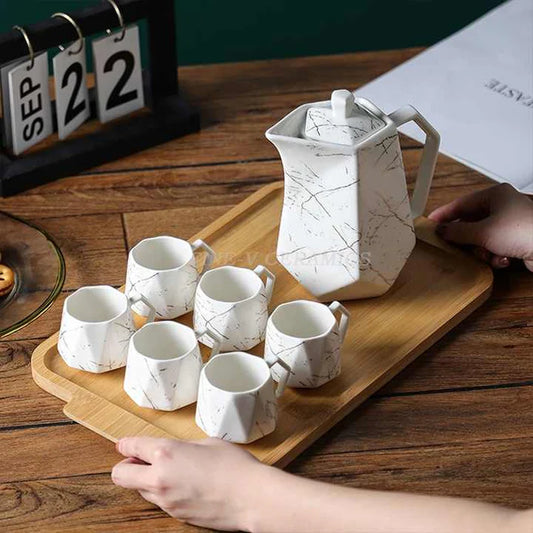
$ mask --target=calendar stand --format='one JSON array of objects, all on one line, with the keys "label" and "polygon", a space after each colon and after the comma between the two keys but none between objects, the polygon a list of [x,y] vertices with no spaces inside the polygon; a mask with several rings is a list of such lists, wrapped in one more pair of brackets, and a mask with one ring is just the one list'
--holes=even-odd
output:
[{"label": "calendar stand", "polygon": [[[48,148],[15,157],[8,155],[4,150],[0,155],[0,195],[6,197],[65,176],[76,174],[87,169],[199,130],[199,114],[181,98],[178,91],[176,37],[173,0],[121,0],[119,4],[126,24],[145,18],[148,22],[150,69],[144,72],[146,100],[150,108],[149,112],[124,118],[108,125],[100,131],[77,138],[61,141]],[[72,27],[67,21],[57,18],[50,19],[26,27],[36,54],[73,40]],[[71,14],[85,36],[101,32],[117,26],[116,14],[110,4],[104,3]],[[0,65],[28,55],[26,45],[20,33],[15,30],[0,36]],[[95,90],[90,92],[91,106],[91,118],[96,118]]]}]

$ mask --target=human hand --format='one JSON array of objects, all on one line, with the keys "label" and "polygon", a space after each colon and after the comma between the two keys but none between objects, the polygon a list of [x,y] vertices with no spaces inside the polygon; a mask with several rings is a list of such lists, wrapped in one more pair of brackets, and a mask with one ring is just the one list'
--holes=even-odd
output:
[{"label": "human hand", "polygon": [[127,458],[114,467],[112,473],[113,480],[117,485],[138,490],[145,499],[156,504],[172,516],[192,524],[216,529],[254,531],[260,533],[278,531],[289,533],[369,532],[407,533],[472,531],[490,533],[528,531],[532,516],[531,511],[515,511],[480,502],[454,498],[407,494],[342,487],[302,478],[262,464],[241,448],[226,442],[214,439],[193,442],[138,437],[122,439],[116,447]]},{"label": "human hand", "polygon": [[533,201],[508,184],[501,184],[462,197],[436,209],[429,215],[430,219],[438,223],[437,233],[445,239],[460,244],[468,244],[476,246],[475,252],[477,256],[487,261],[495,268],[504,268],[510,265],[509,258],[522,259],[529,270],[533,271]]},{"label": "human hand", "polygon": [[221,530],[249,530],[249,510],[261,503],[252,501],[256,493],[254,488],[260,485],[264,473],[269,469],[240,447],[218,439],[207,439],[200,441],[184,441],[143,437],[122,438],[117,444],[117,451],[127,457],[112,468],[112,479],[115,484],[125,488],[138,490],[142,497],[158,506],[170,515],[180,520],[196,525]]}]

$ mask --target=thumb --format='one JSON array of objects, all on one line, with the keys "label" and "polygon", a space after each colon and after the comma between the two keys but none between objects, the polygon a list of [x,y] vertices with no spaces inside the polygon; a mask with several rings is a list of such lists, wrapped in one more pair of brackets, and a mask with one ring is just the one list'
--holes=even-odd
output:
[{"label": "thumb", "polygon": [[485,220],[481,221],[475,222],[463,222],[461,221],[448,223],[439,225],[436,230],[439,235],[446,240],[460,244],[467,244],[476,245],[482,247],[486,247],[487,235],[487,225]]}]

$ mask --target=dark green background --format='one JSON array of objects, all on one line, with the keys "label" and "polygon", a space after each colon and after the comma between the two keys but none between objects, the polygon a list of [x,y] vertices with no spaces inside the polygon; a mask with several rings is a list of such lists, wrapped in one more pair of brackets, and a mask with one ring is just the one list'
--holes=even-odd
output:
[{"label": "dark green background", "polygon": [[[176,0],[179,57],[181,64],[205,63],[347,52],[396,48],[432,44],[462,27],[501,2],[497,0],[345,0],[324,2],[295,0]],[[96,3],[84,0],[0,0],[0,32],[8,31],[14,24],[25,25],[45,18],[57,11],[69,12]]]}]

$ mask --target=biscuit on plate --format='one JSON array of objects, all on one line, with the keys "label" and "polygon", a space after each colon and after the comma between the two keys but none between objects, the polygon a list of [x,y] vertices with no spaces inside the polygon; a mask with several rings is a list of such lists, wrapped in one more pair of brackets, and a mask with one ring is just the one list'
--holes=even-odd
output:
[{"label": "biscuit on plate", "polygon": [[5,265],[0,265],[0,297],[5,296],[10,293],[13,287],[15,282],[15,278],[14,273],[12,269]]}]

